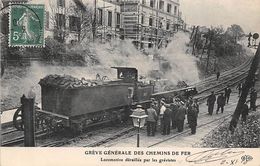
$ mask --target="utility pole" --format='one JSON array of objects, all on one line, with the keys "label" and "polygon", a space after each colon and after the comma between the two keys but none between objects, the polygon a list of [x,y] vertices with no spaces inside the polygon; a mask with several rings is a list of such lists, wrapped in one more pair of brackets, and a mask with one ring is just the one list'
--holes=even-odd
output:
[{"label": "utility pole", "polygon": [[97,0],[94,0],[94,18],[92,28],[93,38],[93,42],[95,42],[96,30],[96,24],[97,10],[96,11]]},{"label": "utility pole", "polygon": [[242,89],[242,92],[240,97],[236,108],[234,113],[232,117],[232,119],[230,123],[229,130],[233,133],[237,125],[238,120],[241,112],[242,110],[243,104],[245,103],[250,89],[253,85],[253,80],[255,76],[255,74],[258,68],[260,60],[260,50],[259,43],[255,56],[253,60],[247,77],[245,81],[244,85]]},{"label": "utility pole", "polygon": [[209,59],[210,55],[212,42],[214,33],[215,32],[210,30],[209,33],[210,37],[210,41],[207,53],[208,54],[207,58],[206,71],[207,73],[208,71]]}]

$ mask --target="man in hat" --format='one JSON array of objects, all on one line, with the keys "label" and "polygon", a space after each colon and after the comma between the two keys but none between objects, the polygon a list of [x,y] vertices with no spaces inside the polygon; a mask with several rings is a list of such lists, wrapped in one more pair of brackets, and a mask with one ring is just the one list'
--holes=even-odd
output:
[{"label": "man in hat", "polygon": [[214,93],[214,91],[212,91],[210,96],[208,98],[207,103],[208,107],[208,111],[209,115],[212,115],[214,107],[215,101],[216,101],[216,97]]},{"label": "man in hat", "polygon": [[178,109],[178,105],[176,99],[174,99],[172,105],[171,103],[170,107],[172,111],[171,114],[172,128],[172,129],[176,129],[177,125],[176,118],[176,113]]},{"label": "man in hat", "polygon": [[193,101],[191,97],[190,96],[186,103],[187,113],[186,112],[187,115],[187,119],[189,125],[190,123],[190,116],[191,116],[190,112],[191,106],[193,103]]},{"label": "man in hat", "polygon": [[190,121],[189,125],[191,129],[191,134],[195,134],[196,133],[197,119],[198,115],[197,104],[196,106],[195,102],[193,102],[190,107],[189,113],[190,115],[190,119],[189,123]]},{"label": "man in hat", "polygon": [[229,87],[226,87],[225,90],[225,99],[227,104],[228,104],[230,96],[230,95],[232,91]]},{"label": "man in hat", "polygon": [[163,130],[162,135],[169,135],[170,133],[170,128],[171,116],[171,112],[170,108],[166,108],[166,109],[163,115]]},{"label": "man in hat", "polygon": [[183,131],[185,116],[186,109],[184,108],[184,104],[180,102],[179,103],[179,108],[177,110],[176,114],[177,128],[178,132],[182,132]]},{"label": "man in hat", "polygon": [[157,119],[158,118],[157,115],[156,110],[154,108],[154,103],[152,103],[150,108],[147,109],[147,116],[148,114],[147,121],[147,135],[150,136],[150,135],[153,136],[155,135],[155,130]]},{"label": "man in hat", "polygon": [[164,113],[166,109],[165,103],[165,99],[163,98],[162,97],[161,101],[160,105],[161,103],[159,118],[160,116],[161,133],[162,131],[163,133],[163,126],[164,128],[163,124],[164,126],[163,117]]},{"label": "man in hat", "polygon": [[243,85],[243,83],[239,83],[236,88],[237,90],[238,88],[238,97],[239,97],[242,91]]},{"label": "man in hat", "polygon": [[241,113],[241,118],[243,122],[246,122],[247,116],[249,112],[249,109],[247,104],[245,103],[247,102],[245,102],[242,108]]},{"label": "man in hat", "polygon": [[224,98],[223,93],[222,93],[218,96],[217,101],[217,108],[216,113],[217,115],[220,108],[221,108],[221,112],[222,114],[224,110],[225,100],[225,96]]},{"label": "man in hat", "polygon": [[250,110],[256,111],[256,106],[257,92],[253,87],[250,94]]}]

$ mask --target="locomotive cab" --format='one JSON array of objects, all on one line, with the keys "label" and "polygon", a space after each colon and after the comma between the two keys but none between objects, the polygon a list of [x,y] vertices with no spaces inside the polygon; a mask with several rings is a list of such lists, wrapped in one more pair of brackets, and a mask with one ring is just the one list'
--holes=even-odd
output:
[{"label": "locomotive cab", "polygon": [[122,80],[124,82],[137,82],[138,80],[138,72],[136,68],[124,67],[113,67],[111,68],[117,69],[117,79]]},{"label": "locomotive cab", "polygon": [[136,68],[126,67],[113,67],[111,68],[117,69],[117,79],[122,80],[122,82],[127,83],[133,83],[133,87],[129,87],[128,90],[128,94],[129,98],[132,98],[133,103],[131,104],[136,105],[136,103],[146,103],[150,101],[150,97],[153,93],[154,86],[150,84],[143,84],[143,83],[138,81],[138,71]]}]

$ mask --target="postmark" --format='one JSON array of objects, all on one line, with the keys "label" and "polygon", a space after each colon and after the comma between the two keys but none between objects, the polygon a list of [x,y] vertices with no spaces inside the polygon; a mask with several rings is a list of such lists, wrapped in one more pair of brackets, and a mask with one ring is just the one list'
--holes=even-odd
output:
[{"label": "postmark", "polygon": [[10,4],[9,23],[9,47],[44,47],[45,44],[44,39],[44,17],[45,13],[44,6],[43,4],[12,4],[11,6]]}]

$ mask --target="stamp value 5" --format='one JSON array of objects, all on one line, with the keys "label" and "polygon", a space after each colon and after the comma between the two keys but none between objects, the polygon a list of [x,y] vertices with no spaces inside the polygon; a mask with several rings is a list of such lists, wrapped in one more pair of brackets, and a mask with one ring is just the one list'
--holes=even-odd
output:
[{"label": "stamp value 5", "polygon": [[45,13],[44,6],[43,4],[12,4],[10,8],[9,23],[9,46],[12,47],[44,47],[44,17]]}]

